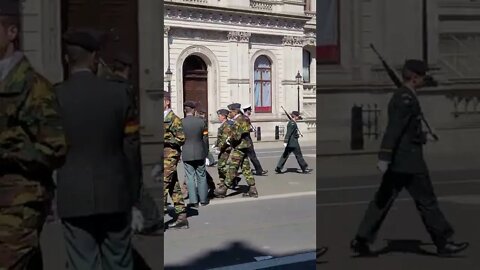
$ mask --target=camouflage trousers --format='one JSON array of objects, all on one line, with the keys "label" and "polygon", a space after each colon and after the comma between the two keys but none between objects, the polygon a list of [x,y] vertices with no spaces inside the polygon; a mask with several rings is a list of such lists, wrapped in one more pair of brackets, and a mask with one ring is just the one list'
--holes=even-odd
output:
[{"label": "camouflage trousers", "polygon": [[185,204],[181,189],[178,178],[177,170],[177,166],[180,156],[175,156],[169,155],[164,157],[164,169],[163,184],[164,202],[164,206],[168,205],[167,204],[168,194],[171,198],[175,209],[176,214],[185,213],[186,211]]},{"label": "camouflage trousers", "polygon": [[0,270],[7,270],[43,269],[42,260],[42,256],[39,243],[41,230],[46,220],[51,204],[51,199],[49,194],[44,187],[37,182],[29,181],[21,176],[13,175],[0,176]]},{"label": "camouflage trousers", "polygon": [[234,148],[229,156],[226,167],[226,172],[225,185],[231,187],[233,183],[234,179],[237,175],[238,170],[241,166],[242,173],[246,181],[249,186],[255,186],[255,181],[248,158],[246,151],[239,150]]},{"label": "camouflage trousers", "polygon": [[227,171],[227,165],[228,159],[230,155],[230,151],[225,151],[227,152],[221,152],[218,157],[217,166],[219,178],[221,183],[224,183],[226,177]]}]

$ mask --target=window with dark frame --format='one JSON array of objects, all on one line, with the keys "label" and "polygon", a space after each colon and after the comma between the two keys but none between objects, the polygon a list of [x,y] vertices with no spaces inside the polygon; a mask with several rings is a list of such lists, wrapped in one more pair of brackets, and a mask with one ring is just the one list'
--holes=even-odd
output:
[{"label": "window with dark frame", "polygon": [[312,58],[311,57],[311,53],[307,50],[304,49],[303,52],[303,82],[306,83],[310,83],[310,67]]},{"label": "window with dark frame", "polygon": [[254,66],[254,111],[257,113],[272,113],[272,73],[271,62],[267,56],[261,55],[256,60]]}]

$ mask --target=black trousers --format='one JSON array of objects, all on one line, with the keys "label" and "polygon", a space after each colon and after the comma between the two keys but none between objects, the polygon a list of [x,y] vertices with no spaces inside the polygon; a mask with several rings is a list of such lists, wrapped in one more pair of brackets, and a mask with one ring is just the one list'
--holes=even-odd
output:
[{"label": "black trousers", "polygon": [[247,153],[248,156],[252,164],[253,165],[256,172],[258,174],[263,172],[263,169],[256,155],[255,149],[254,148],[253,143],[252,141],[251,147],[248,148]]},{"label": "black trousers", "polygon": [[130,215],[129,213],[119,213],[117,214],[106,214],[83,217],[62,219],[63,230],[68,258],[68,269],[85,270],[83,269],[123,270],[134,270],[132,253]]},{"label": "black trousers", "polygon": [[455,232],[444,216],[439,207],[435,193],[428,173],[422,174],[409,174],[393,172],[389,170],[384,174],[382,182],[373,200],[370,204],[360,225],[357,233],[357,237],[371,243],[374,241],[381,226],[396,198],[403,188],[406,188],[414,200],[417,209],[426,228],[432,240],[437,247],[441,247],[445,245],[450,237],[452,237]]},{"label": "black trousers", "polygon": [[291,153],[295,153],[294,154],[301,169],[304,170],[308,167],[308,165],[303,157],[300,146],[296,147],[291,147],[287,146],[284,151],[278,162],[277,167],[279,169],[283,169],[284,166],[288,158]]}]

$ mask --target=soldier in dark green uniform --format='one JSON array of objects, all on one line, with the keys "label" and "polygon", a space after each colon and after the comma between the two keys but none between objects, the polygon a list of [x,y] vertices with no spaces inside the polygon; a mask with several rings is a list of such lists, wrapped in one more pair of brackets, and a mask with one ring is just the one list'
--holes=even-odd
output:
[{"label": "soldier in dark green uniform", "polygon": [[289,121],[287,125],[287,131],[285,136],[284,143],[285,149],[275,169],[275,173],[285,173],[282,170],[290,154],[293,152],[301,169],[301,173],[305,173],[306,174],[312,171],[312,170],[308,168],[308,165],[304,159],[301,150],[300,146],[298,141],[299,135],[298,127],[296,121],[303,119],[298,111],[293,111],[291,114],[292,120]]},{"label": "soldier in dark green uniform", "polygon": [[2,0],[0,4],[0,269],[42,269],[42,256],[40,250],[40,233],[45,222],[54,192],[53,171],[63,165],[67,150],[64,128],[59,113],[59,108],[56,95],[52,86],[46,79],[36,72],[24,54],[18,50],[18,39],[20,35],[20,1]]},{"label": "soldier in dark green uniform", "polygon": [[240,111],[241,105],[237,103],[233,103],[228,106],[233,123],[228,137],[226,143],[232,147],[232,151],[228,158],[226,176],[224,184],[220,184],[218,188],[214,191],[217,197],[226,197],[227,189],[233,187],[235,183],[234,183],[238,170],[241,166],[243,175],[249,187],[249,191],[242,196],[247,197],[258,197],[258,193],[255,184],[255,180],[252,173],[248,159],[247,152],[250,146],[247,138],[250,132],[250,125],[246,119]]},{"label": "soldier in dark green uniform", "polygon": [[404,81],[404,87],[398,89],[394,94],[388,106],[388,124],[382,142],[377,166],[382,173],[384,173],[382,182],[373,200],[370,204],[360,225],[355,238],[351,243],[352,250],[363,255],[372,253],[369,246],[374,240],[387,214],[395,199],[403,188],[406,188],[414,200],[423,222],[437,248],[438,256],[444,256],[459,252],[467,248],[469,243],[462,243],[458,244],[451,241],[454,231],[450,224],[448,223],[440,209],[436,198],[423,155],[423,146],[427,140],[427,133],[422,130],[423,115],[417,95],[417,89],[423,86],[427,68],[426,64],[419,60],[407,60],[404,66],[402,74]]}]

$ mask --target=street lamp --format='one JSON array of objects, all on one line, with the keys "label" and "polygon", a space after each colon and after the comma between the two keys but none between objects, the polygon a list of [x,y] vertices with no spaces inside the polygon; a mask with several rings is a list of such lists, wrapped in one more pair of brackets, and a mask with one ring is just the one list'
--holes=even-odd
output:
[{"label": "street lamp", "polygon": [[167,81],[168,85],[168,92],[171,93],[171,85],[172,77],[172,73],[170,69],[170,67],[168,67],[167,71],[165,73],[165,81]]},{"label": "street lamp", "polygon": [[296,76],[295,79],[296,77],[297,87],[297,93],[298,101],[297,105],[298,109],[298,112],[300,112],[300,86],[302,78],[302,76],[301,76],[299,71],[298,71]]}]

